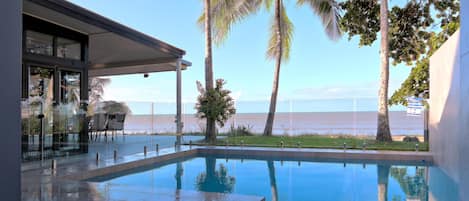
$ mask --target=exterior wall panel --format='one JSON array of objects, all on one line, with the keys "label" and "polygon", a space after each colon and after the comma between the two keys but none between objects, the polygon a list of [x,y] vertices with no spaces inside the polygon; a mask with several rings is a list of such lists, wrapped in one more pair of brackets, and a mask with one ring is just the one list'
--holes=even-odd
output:
[{"label": "exterior wall panel", "polygon": [[[456,33],[434,54],[430,60],[430,114],[429,118],[430,134],[430,149],[434,157],[434,161],[448,178],[456,184],[458,199],[464,201],[469,200],[469,92],[469,26],[469,2],[461,1],[461,29]],[[435,186],[443,193],[447,182],[442,180],[437,182],[441,184]],[[430,171],[430,180],[442,178],[436,175],[435,171]]]},{"label": "exterior wall panel", "polygon": [[14,0],[5,0],[1,2],[0,11],[0,44],[2,44],[0,50],[0,74],[2,77],[0,80],[0,94],[1,92],[0,110],[2,114],[0,117],[0,127],[2,138],[0,141],[0,153],[2,153],[0,172],[0,190],[1,200],[10,201],[21,200],[20,174],[21,146],[20,127],[21,129],[20,118],[20,107],[21,85],[22,78],[21,75],[22,69],[21,65],[22,45],[22,1]]}]

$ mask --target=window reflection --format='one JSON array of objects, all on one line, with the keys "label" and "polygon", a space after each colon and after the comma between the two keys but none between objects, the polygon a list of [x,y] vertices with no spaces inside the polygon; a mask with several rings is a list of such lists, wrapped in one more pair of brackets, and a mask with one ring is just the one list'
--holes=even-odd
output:
[{"label": "window reflection", "polygon": [[33,31],[26,31],[26,51],[29,53],[39,54],[52,56],[53,54],[53,36]]},{"label": "window reflection", "polygon": [[54,71],[53,69],[37,67],[31,67],[30,69],[29,84],[29,96],[32,97],[38,97],[43,98],[49,101],[53,101],[53,83],[54,83],[53,79]]},{"label": "window reflection", "polygon": [[60,89],[61,99],[63,103],[74,103],[78,104],[80,100],[80,73],[78,72],[62,71],[61,74],[61,84]]},{"label": "window reflection", "polygon": [[57,57],[64,58],[74,59],[79,60],[81,59],[81,45],[79,42],[63,38],[58,37],[57,40]]}]

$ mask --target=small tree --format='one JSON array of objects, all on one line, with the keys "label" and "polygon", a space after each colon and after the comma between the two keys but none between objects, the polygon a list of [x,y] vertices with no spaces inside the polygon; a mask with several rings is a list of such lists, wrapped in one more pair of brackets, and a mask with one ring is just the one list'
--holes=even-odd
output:
[{"label": "small tree", "polygon": [[392,141],[389,125],[388,106],[389,64],[389,60],[391,57],[393,66],[403,62],[408,65],[412,65],[417,61],[428,54],[426,43],[432,35],[432,30],[439,26],[442,28],[450,22],[459,19],[459,0],[443,0],[439,1],[429,0],[413,0],[403,1],[406,3],[396,4],[389,10],[388,5],[389,0],[347,0],[340,3],[341,8],[345,11],[340,23],[342,30],[348,34],[350,39],[355,36],[360,36],[360,46],[367,45],[372,45],[378,38],[378,32],[381,32],[381,47],[380,51],[381,59],[381,73],[378,106],[378,126],[376,139],[380,141]]},{"label": "small tree", "polygon": [[[234,106],[234,99],[230,95],[231,91],[223,88],[225,81],[222,79],[217,79],[215,88],[207,90],[205,90],[201,83],[197,81],[198,90],[200,94],[197,99],[197,102],[195,106],[196,111],[196,117],[208,121],[212,121],[217,123],[220,127],[224,126],[226,121],[233,115],[235,114],[236,110]],[[210,143],[215,143],[216,137],[215,132],[206,131],[205,140]]]},{"label": "small tree", "polygon": [[110,101],[104,101],[100,103],[99,103],[97,107],[97,111],[102,111],[111,114],[117,114],[115,113],[122,114],[131,114],[131,110],[130,109],[124,102]]},{"label": "small tree", "polygon": [[111,83],[111,79],[110,78],[106,78],[94,77],[89,80],[89,90],[90,88],[89,95],[89,103],[87,111],[88,111],[88,116],[92,116],[97,109],[98,105],[99,102],[103,101],[104,90],[106,86],[110,84]]}]

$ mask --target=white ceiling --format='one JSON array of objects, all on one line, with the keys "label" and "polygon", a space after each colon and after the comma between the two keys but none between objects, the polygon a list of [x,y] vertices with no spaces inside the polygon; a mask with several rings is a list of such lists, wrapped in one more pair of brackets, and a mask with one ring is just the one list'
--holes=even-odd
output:
[{"label": "white ceiling", "polygon": [[[23,0],[23,13],[73,30],[89,36],[89,60],[90,64],[89,71],[89,76],[130,74],[139,73],[170,71],[174,71],[177,57],[165,51],[136,41],[93,25],[89,23],[78,20],[70,16],[42,6],[26,0]],[[184,62],[183,70],[188,66],[190,66],[190,62]]]}]

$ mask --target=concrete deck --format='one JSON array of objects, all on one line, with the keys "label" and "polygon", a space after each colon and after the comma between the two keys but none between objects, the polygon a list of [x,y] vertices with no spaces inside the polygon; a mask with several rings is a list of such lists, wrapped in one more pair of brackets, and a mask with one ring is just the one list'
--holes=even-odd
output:
[{"label": "concrete deck", "polygon": [[[57,159],[58,165],[63,165],[69,163],[74,163],[85,160],[93,160],[99,152],[102,158],[113,158],[114,150],[117,150],[119,156],[128,156],[144,152],[143,151],[143,147],[147,145],[148,151],[154,151],[156,148],[156,144],[158,144],[160,149],[174,147],[174,143],[176,142],[176,136],[154,135],[118,135],[113,138],[109,137],[106,139],[101,134],[98,139],[89,143],[89,149],[87,154],[78,155],[60,158]],[[22,171],[40,168],[43,164],[37,161],[32,162],[28,162],[21,164]],[[203,139],[203,136],[188,136],[186,135],[181,138],[183,142],[195,141]],[[48,160],[45,165],[49,165]]]},{"label": "concrete deck", "polygon": [[198,192],[182,190],[162,189],[157,191],[126,186],[105,186],[98,183],[82,181],[84,180],[109,174],[126,172],[138,167],[154,164],[162,165],[186,158],[201,156],[208,154],[227,158],[264,159],[270,157],[282,158],[286,160],[329,161],[339,161],[348,163],[361,162],[391,162],[395,164],[421,164],[430,165],[433,159],[430,153],[424,152],[369,151],[355,150],[312,149],[302,148],[259,148],[255,147],[193,146],[182,146],[162,149],[158,151],[149,151],[146,156],[142,153],[121,156],[116,159],[110,158],[103,158],[97,161],[88,157],[70,162],[59,164],[56,170],[51,170],[49,164],[39,168],[25,168],[22,172],[22,200],[74,200],[78,201],[87,200],[154,200],[157,196],[158,200],[204,200],[217,201],[234,200],[259,201],[265,199],[258,197],[228,194]]}]

